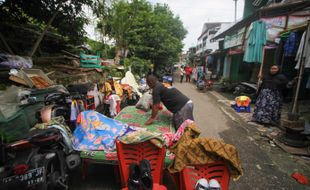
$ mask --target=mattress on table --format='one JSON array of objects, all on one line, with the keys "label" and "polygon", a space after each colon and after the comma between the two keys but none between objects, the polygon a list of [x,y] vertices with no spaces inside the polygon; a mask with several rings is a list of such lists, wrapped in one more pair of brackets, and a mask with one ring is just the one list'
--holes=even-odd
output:
[{"label": "mattress on table", "polygon": [[171,123],[172,116],[171,112],[170,112],[165,108],[162,110],[158,112],[158,115],[156,120],[153,124],[146,126],[144,124],[148,119],[151,115],[151,111],[147,112],[144,111],[136,108],[135,106],[128,106],[123,109],[115,118],[115,120],[122,121],[120,122],[125,123],[131,126],[147,128],[147,130],[154,132],[164,133],[167,132],[175,132],[174,128],[172,126],[172,121]]},{"label": "mattress on table", "polygon": [[[164,109],[158,112],[158,116],[156,121],[151,125],[145,126],[144,124],[151,115],[151,112],[146,112],[142,110],[137,109],[135,106],[128,106],[123,109],[114,119],[122,122],[127,124],[131,126],[140,127],[146,128],[149,131],[161,133],[170,132],[175,132],[175,130],[172,126],[171,122],[172,114],[164,108]],[[82,157],[80,158],[88,159],[108,164],[117,164],[117,156],[116,152],[112,152],[108,153],[103,151],[82,151],[80,155]],[[173,156],[168,152],[167,152],[165,160],[165,166],[168,166],[173,158]]]}]

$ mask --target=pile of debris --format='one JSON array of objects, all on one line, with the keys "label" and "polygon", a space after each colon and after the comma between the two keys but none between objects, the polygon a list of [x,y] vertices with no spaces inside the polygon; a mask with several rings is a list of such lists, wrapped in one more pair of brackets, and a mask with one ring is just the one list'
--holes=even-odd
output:
[{"label": "pile of debris", "polygon": [[64,53],[68,55],[64,55],[49,57],[41,57],[33,59],[33,60],[29,57],[25,57],[13,55],[5,54],[0,54],[0,77],[8,86],[12,85],[11,81],[15,85],[22,85],[28,87],[34,87],[40,89],[47,87],[53,84],[61,84],[66,85],[74,83],[93,82],[97,83],[103,81],[105,77],[104,70],[100,68],[81,68],[79,61],[79,56],[66,52]]}]

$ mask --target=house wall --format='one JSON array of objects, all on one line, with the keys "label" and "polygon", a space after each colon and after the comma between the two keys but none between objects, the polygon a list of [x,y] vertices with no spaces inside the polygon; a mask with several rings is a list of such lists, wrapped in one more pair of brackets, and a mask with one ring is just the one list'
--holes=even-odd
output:
[{"label": "house wall", "polygon": [[224,78],[228,78],[229,80],[230,76],[231,64],[231,56],[227,55],[226,55],[224,59],[224,63],[223,76]]},{"label": "house wall", "polygon": [[274,60],[276,49],[266,49],[265,52],[264,62],[263,71],[263,76],[265,76],[269,74],[270,68],[271,66],[276,64],[275,62],[275,58]]},{"label": "house wall", "polygon": [[231,56],[232,63],[231,61],[230,79],[233,82],[246,81],[250,81],[251,75],[251,71],[252,65],[248,65],[247,63],[243,62],[243,54],[236,54]]}]

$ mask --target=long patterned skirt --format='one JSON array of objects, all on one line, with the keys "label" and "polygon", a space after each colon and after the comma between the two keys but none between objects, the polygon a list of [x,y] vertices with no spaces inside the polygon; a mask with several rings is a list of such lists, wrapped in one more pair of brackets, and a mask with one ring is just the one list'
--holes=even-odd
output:
[{"label": "long patterned skirt", "polygon": [[256,101],[254,112],[252,117],[252,121],[265,124],[275,125],[279,124],[280,120],[281,114],[282,99],[279,91],[278,90],[268,89],[262,89]]}]

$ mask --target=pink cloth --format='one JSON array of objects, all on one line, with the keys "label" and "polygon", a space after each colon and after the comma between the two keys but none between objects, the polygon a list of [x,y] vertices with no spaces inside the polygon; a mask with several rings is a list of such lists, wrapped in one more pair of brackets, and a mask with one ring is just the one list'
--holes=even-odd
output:
[{"label": "pink cloth", "polygon": [[163,138],[167,147],[169,147],[173,145],[180,139],[183,134],[185,129],[188,125],[193,123],[195,121],[193,121],[189,119],[186,120],[181,124],[176,133],[167,132],[163,134]]}]

